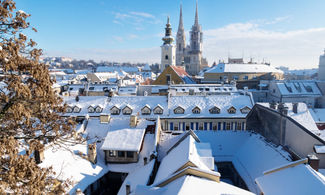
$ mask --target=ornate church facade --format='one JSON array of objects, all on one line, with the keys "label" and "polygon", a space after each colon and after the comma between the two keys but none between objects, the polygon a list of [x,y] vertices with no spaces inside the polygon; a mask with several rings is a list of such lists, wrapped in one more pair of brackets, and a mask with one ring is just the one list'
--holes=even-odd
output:
[{"label": "ornate church facade", "polygon": [[185,32],[184,30],[182,12],[182,7],[180,7],[180,13],[179,24],[177,33],[176,38],[176,65],[179,66],[184,66],[187,72],[191,75],[197,75],[201,69],[207,66],[208,66],[207,60],[206,59],[202,57],[203,37],[202,27],[199,23],[198,14],[198,7],[196,3],[196,5],[195,20],[190,32],[190,44],[188,45],[187,46]]}]

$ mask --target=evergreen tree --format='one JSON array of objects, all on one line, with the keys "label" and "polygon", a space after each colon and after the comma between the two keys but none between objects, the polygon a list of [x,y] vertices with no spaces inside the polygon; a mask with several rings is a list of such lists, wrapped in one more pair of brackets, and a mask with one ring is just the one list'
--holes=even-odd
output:
[{"label": "evergreen tree", "polygon": [[[17,11],[14,0],[0,0],[0,70],[3,69],[3,75],[0,75],[0,194],[6,193],[25,194],[38,194],[52,191],[57,192],[62,191],[62,185],[53,178],[54,173],[50,169],[43,169],[39,168],[31,157],[34,150],[38,150],[42,148],[46,142],[53,142],[70,134],[74,122],[70,119],[65,119],[58,113],[64,113],[66,107],[62,105],[62,100],[52,89],[52,85],[54,81],[50,79],[48,68],[45,64],[40,63],[39,59],[42,54],[42,50],[34,47],[37,44],[22,33],[23,29],[31,28],[27,20],[30,15],[21,10]],[[25,154],[20,154],[24,145],[27,149]]]}]

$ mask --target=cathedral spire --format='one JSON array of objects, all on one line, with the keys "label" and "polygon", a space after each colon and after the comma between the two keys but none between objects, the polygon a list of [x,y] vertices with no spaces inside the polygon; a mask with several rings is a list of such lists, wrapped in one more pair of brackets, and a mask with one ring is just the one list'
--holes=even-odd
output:
[{"label": "cathedral spire", "polygon": [[195,24],[193,25],[198,26],[199,25],[198,18],[198,3],[196,0],[196,7],[195,20]]},{"label": "cathedral spire", "polygon": [[180,6],[180,15],[179,22],[178,31],[181,30],[185,29],[184,28],[183,23],[182,10],[182,3]]}]

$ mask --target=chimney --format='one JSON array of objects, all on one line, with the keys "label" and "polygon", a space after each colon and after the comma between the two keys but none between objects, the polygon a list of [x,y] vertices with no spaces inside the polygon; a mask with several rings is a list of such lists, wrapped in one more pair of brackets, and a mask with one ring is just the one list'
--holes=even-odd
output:
[{"label": "chimney", "polygon": [[104,113],[100,115],[100,123],[109,123],[110,119],[110,114],[104,114]]},{"label": "chimney", "polygon": [[284,115],[288,115],[288,107],[284,106],[281,113]]},{"label": "chimney", "polygon": [[87,153],[88,159],[91,163],[96,164],[97,162],[97,155],[96,146],[96,142],[92,144],[88,144]]},{"label": "chimney", "polygon": [[137,116],[135,115],[131,115],[130,118],[130,127],[136,127],[137,123]]},{"label": "chimney", "polygon": [[126,186],[126,195],[129,195],[131,193],[131,189],[130,184],[131,183],[127,182],[125,188]]},{"label": "chimney", "polygon": [[270,108],[275,109],[276,109],[276,104],[277,106],[276,102],[272,101],[270,104]]},{"label": "chimney", "polygon": [[39,164],[43,162],[44,158],[44,146],[43,148],[35,150],[34,152],[34,156],[36,164]]},{"label": "chimney", "polygon": [[307,155],[308,160],[308,164],[315,170],[318,171],[319,167],[319,161],[320,159],[314,154],[311,154]]},{"label": "chimney", "polygon": [[147,163],[147,157],[145,157],[143,158],[144,162],[144,165],[148,164]]},{"label": "chimney", "polygon": [[278,110],[281,114],[282,112],[283,107],[284,109],[284,103],[280,102],[278,105],[277,111]]},{"label": "chimney", "polygon": [[76,191],[76,195],[84,195],[84,194],[79,187]]},{"label": "chimney", "polygon": [[296,103],[294,103],[292,104],[293,110],[293,112],[297,114],[298,112],[298,105],[300,104]]}]

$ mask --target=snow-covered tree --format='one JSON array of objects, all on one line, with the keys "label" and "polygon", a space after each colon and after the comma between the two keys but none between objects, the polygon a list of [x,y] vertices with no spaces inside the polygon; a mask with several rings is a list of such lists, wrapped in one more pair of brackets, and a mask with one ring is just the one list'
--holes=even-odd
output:
[{"label": "snow-covered tree", "polygon": [[[46,143],[53,142],[67,135],[71,132],[73,124],[72,120],[62,118],[59,113],[64,113],[65,108],[62,104],[61,98],[56,95],[52,88],[53,81],[50,79],[48,68],[45,64],[39,63],[39,58],[42,54],[42,49],[35,48],[36,43],[32,40],[22,33],[24,29],[31,28],[27,20],[30,15],[21,10],[17,11],[15,2],[12,0],[0,0],[0,70],[2,69],[4,75],[0,75],[0,194],[7,193],[24,194],[28,193],[35,194],[45,193],[51,191],[62,191],[62,185],[53,177],[54,173],[49,169],[42,169],[38,167],[32,158],[32,151],[41,149]],[[23,147],[26,147],[26,153],[21,153]]]}]

